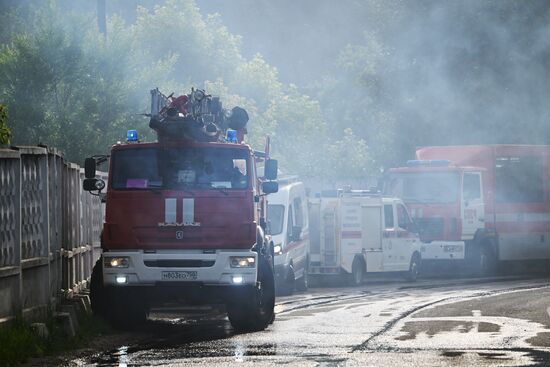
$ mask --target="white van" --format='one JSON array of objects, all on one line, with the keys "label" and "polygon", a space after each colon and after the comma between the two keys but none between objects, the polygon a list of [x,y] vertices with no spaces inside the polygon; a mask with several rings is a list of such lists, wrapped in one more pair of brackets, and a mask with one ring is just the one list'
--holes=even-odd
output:
[{"label": "white van", "polygon": [[366,273],[400,272],[412,281],[417,279],[421,260],[421,242],[404,204],[399,198],[385,197],[365,191],[357,191],[340,192],[327,196],[320,196],[310,201],[311,239],[309,273],[313,275],[346,275],[354,286],[363,282]]},{"label": "white van", "polygon": [[302,291],[308,288],[308,276],[309,236],[308,203],[304,184],[295,177],[280,177],[279,181],[279,192],[268,195],[268,212],[269,232],[272,237],[275,261],[276,289],[280,295],[291,295],[295,288]]}]

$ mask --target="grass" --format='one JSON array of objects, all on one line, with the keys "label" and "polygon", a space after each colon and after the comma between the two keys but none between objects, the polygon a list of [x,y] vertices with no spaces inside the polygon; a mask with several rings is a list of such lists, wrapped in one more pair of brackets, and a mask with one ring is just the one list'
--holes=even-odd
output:
[{"label": "grass", "polygon": [[79,328],[75,337],[70,337],[66,336],[61,326],[57,324],[52,313],[45,322],[49,332],[48,338],[41,338],[31,327],[29,323],[19,318],[17,318],[7,326],[0,329],[0,367],[15,366],[25,362],[30,358],[48,356],[57,354],[84,346],[91,338],[98,335],[111,333],[112,330],[104,321],[93,316],[85,315],[79,318]]}]

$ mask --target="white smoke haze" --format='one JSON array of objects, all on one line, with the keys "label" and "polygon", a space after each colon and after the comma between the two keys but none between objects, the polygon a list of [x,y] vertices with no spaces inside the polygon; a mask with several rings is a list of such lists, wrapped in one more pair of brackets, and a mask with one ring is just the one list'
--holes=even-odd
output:
[{"label": "white smoke haze", "polygon": [[[145,57],[157,56],[163,60],[159,70],[168,70],[170,74],[159,76],[165,86],[173,89],[205,84],[232,104],[242,104],[251,111],[251,139],[257,146],[265,132],[273,136],[274,150],[288,172],[310,177],[325,176],[353,179],[375,175],[382,168],[398,165],[413,157],[415,147],[425,145],[517,143],[528,144],[548,144],[550,136],[547,102],[550,96],[549,72],[550,68],[550,4],[546,1],[475,0],[451,1],[348,0],[344,2],[304,0],[300,1],[282,0],[181,0],[174,2],[143,0],[105,0],[110,32],[122,32],[135,24],[141,14],[154,14],[160,6],[179,4],[180,8],[197,9],[202,19],[190,18],[190,31],[184,34],[185,24],[159,24],[157,30],[173,42],[169,46],[158,44],[158,37],[151,36]],[[90,25],[96,21],[97,2],[60,0],[52,3],[72,14],[80,14]],[[9,10],[16,4],[22,14],[43,2],[35,0],[4,0],[0,6]],[[149,80],[142,80],[130,94],[141,106],[146,99]],[[16,26],[5,22],[1,43],[9,43],[5,31]],[[209,46],[186,48],[186,44],[198,45],[201,36]],[[231,39],[232,45],[212,43],[212,39],[221,40]],[[108,34],[109,39],[123,38],[124,34]],[[193,76],[184,72],[192,63]],[[182,18],[174,15],[173,22],[180,23]],[[338,166],[337,174],[328,172]]]}]

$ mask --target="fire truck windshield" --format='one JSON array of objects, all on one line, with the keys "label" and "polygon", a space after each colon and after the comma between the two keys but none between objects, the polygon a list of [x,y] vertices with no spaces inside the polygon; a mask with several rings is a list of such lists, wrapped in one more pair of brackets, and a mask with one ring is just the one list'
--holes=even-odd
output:
[{"label": "fire truck windshield", "polygon": [[118,189],[219,189],[244,189],[249,187],[248,160],[248,152],[241,149],[215,148],[136,148],[134,149],[126,149],[115,152],[112,157],[113,162],[112,173],[112,189]]},{"label": "fire truck windshield", "polygon": [[392,173],[385,186],[385,193],[402,198],[404,202],[425,203],[453,203],[457,202],[459,195],[460,182],[458,174],[453,172],[423,172],[421,173]]}]

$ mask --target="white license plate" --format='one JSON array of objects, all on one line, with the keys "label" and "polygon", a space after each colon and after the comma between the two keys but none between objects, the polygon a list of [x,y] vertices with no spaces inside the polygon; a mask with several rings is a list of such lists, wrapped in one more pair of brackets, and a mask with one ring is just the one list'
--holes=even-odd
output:
[{"label": "white license plate", "polygon": [[197,278],[197,272],[195,271],[166,271],[162,272],[162,280],[173,280],[175,281],[180,280],[185,281],[192,280],[196,280]]}]

